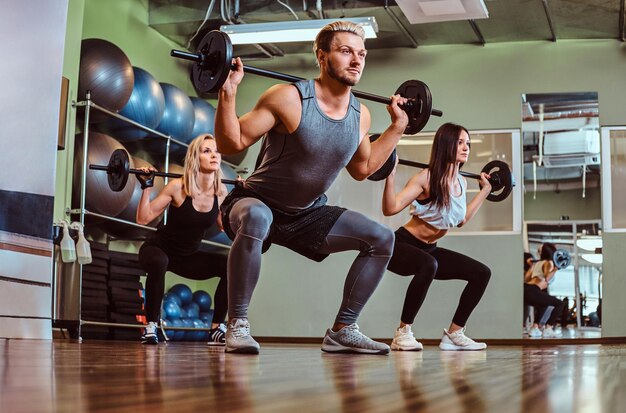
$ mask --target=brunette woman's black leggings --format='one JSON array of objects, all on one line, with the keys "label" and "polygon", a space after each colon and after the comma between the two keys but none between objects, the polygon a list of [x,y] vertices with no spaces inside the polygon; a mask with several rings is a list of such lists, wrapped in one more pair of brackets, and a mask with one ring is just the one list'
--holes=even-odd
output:
[{"label": "brunette woman's black leggings", "polygon": [[224,321],[227,313],[228,302],[227,293],[227,281],[226,272],[227,256],[219,253],[200,252],[187,256],[169,256],[159,247],[145,242],[139,250],[139,261],[141,266],[147,273],[145,289],[146,302],[145,306],[147,321],[159,322],[161,310],[161,303],[164,293],[166,270],[183,277],[196,280],[204,280],[218,276],[220,279],[213,298],[214,304],[213,323],[220,323]]},{"label": "brunette woman's black leggings", "polygon": [[425,298],[430,285],[433,279],[444,280],[458,279],[468,281],[462,293],[456,311],[452,320],[454,324],[463,327],[474,309],[480,301],[487,286],[491,275],[490,269],[482,263],[457,252],[438,247],[434,244],[427,244],[417,239],[402,226],[395,233],[396,237],[393,254],[387,269],[401,276],[413,276],[406,294],[401,319],[403,323],[412,324]]}]

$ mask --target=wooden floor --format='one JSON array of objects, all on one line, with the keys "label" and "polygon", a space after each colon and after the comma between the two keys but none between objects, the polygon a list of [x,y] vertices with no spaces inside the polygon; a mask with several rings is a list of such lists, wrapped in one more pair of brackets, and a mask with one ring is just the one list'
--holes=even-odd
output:
[{"label": "wooden floor", "polygon": [[263,344],[260,356],[225,354],[221,348],[209,348],[202,343],[175,343],[146,346],[131,342],[86,341],[81,344],[65,340],[45,341],[0,339],[0,413],[71,412],[284,412],[297,413],[320,412],[505,412],[626,412],[626,345],[492,346],[485,352],[442,352],[437,347],[427,346],[423,352],[394,352],[387,356],[324,354],[317,345],[293,345]]}]

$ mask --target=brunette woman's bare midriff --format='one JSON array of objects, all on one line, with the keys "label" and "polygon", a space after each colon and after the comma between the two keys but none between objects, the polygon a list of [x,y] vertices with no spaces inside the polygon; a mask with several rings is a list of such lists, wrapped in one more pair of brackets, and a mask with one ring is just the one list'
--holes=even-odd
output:
[{"label": "brunette woman's bare midriff", "polygon": [[414,237],[423,242],[429,244],[434,244],[449,231],[445,229],[438,229],[424,221],[417,216],[413,216],[403,227],[410,232]]}]

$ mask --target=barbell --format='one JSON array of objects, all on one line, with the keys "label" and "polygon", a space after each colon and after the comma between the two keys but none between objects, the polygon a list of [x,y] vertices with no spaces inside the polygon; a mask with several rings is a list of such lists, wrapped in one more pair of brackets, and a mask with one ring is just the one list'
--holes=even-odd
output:
[{"label": "barbell", "polygon": [[[129,174],[142,175],[146,175],[146,172],[142,170],[130,168],[130,162],[128,154],[124,149],[115,149],[111,155],[107,165],[96,165],[90,164],[88,169],[106,171],[108,178],[108,184],[111,190],[115,192],[121,192],[125,187],[128,180]],[[150,172],[155,176],[173,178],[179,178],[183,176],[180,174],[155,171],[156,172]],[[237,181],[222,178],[221,183],[235,185]]]},{"label": "barbell", "polygon": [[[228,77],[231,70],[236,70],[236,66],[232,64],[233,54],[232,43],[228,35],[216,30],[207,33],[199,44],[196,53],[177,50],[171,50],[170,55],[173,57],[188,60],[194,62],[191,71],[191,80],[200,97],[208,98],[210,94],[218,92]],[[407,80],[394,92],[409,100],[402,108],[409,116],[409,122],[405,130],[405,134],[416,134],[424,128],[431,115],[441,117],[444,112],[432,108],[432,96],[428,87],[425,83],[417,80]],[[297,82],[305,79],[300,77],[244,65],[242,70],[249,73],[288,82]],[[372,101],[389,105],[392,99],[381,96],[355,90],[351,92],[357,97]]]},{"label": "barbell", "polygon": [[[480,171],[486,173],[491,176],[488,180],[492,186],[492,190],[486,199],[495,202],[500,202],[507,198],[515,185],[515,179],[508,164],[502,161],[496,160],[488,162]],[[384,180],[391,174],[396,163],[397,154],[395,148],[392,153],[381,167],[374,173],[368,177],[368,180],[377,181]],[[427,164],[403,159],[399,159],[397,164],[424,169],[430,166]],[[459,171],[460,175],[470,178],[481,180],[481,175],[464,171]],[[370,136],[370,142],[374,141],[381,135],[375,134]]]}]

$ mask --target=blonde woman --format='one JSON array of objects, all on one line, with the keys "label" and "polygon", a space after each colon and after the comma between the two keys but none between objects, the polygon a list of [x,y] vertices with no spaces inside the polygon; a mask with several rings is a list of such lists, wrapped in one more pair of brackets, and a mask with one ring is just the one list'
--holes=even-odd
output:
[{"label": "blonde woman", "polygon": [[215,138],[209,134],[202,134],[194,139],[189,146],[184,163],[184,172],[182,177],[171,180],[163,190],[150,202],[150,196],[153,186],[154,175],[151,170],[144,168],[146,174],[136,175],[143,190],[142,196],[137,209],[136,220],[138,224],[148,224],[168,209],[167,225],[159,224],[157,230],[141,247],[139,253],[139,262],[147,274],[145,293],[147,324],[142,339],[144,344],[158,344],[157,327],[160,316],[166,270],[183,277],[198,280],[216,277],[220,278],[214,297],[214,314],[209,339],[209,345],[223,345],[225,333],[224,321],[227,311],[227,300],[226,255],[199,251],[200,244],[206,230],[216,223],[221,227],[219,207],[227,193],[226,187],[221,181],[221,156],[217,149]]}]

